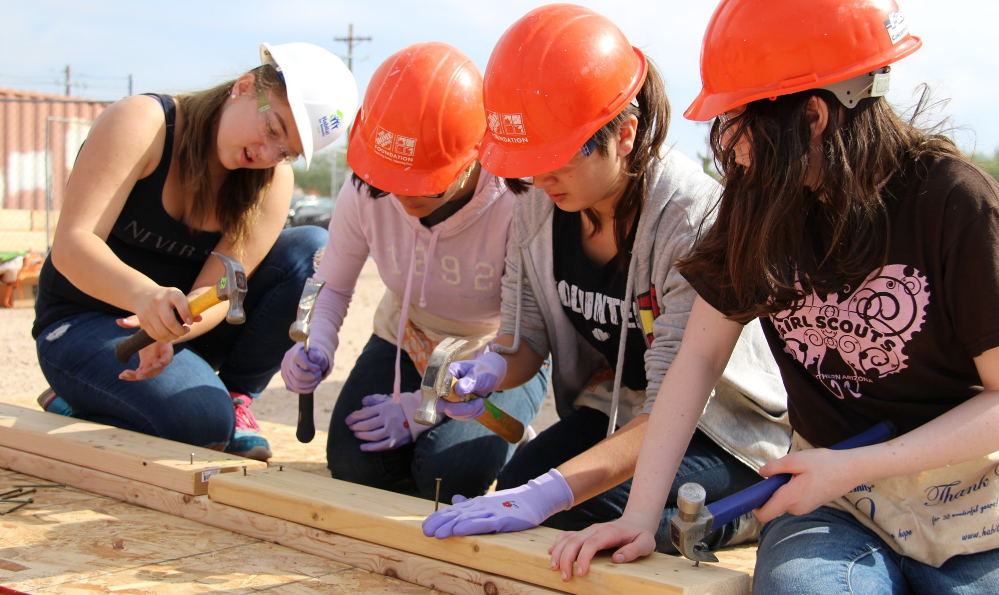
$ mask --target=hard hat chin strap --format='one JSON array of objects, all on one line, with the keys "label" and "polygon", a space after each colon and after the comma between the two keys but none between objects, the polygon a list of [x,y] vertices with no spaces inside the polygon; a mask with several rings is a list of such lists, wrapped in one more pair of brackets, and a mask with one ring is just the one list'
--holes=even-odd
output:
[{"label": "hard hat chin strap", "polygon": [[828,90],[835,94],[842,104],[849,109],[856,107],[860,100],[869,97],[878,97],[886,95],[889,89],[891,74],[890,76],[891,66],[886,66],[871,72],[817,88]]}]

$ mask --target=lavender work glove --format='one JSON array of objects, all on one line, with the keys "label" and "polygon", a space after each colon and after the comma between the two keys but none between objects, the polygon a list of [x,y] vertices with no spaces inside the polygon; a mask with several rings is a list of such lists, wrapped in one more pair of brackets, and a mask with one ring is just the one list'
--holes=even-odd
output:
[{"label": "lavender work glove", "polygon": [[312,393],[319,384],[329,369],[331,363],[322,349],[312,348],[306,354],[303,344],[297,343],[287,351],[283,358],[281,366],[281,375],[288,391],[300,394]]},{"label": "lavender work glove", "polygon": [[449,372],[458,380],[455,386],[455,393],[462,396],[473,394],[484,397],[494,390],[503,382],[507,369],[506,360],[499,354],[492,352],[487,352],[472,360],[454,362],[449,365]]},{"label": "lavender work glove", "polygon": [[573,493],[559,472],[553,468],[548,473],[530,481],[526,485],[485,495],[469,500],[457,494],[453,497],[453,506],[442,509],[429,516],[422,524],[423,534],[428,537],[444,538],[496,532],[500,533],[518,531],[536,527],[553,514],[571,508],[573,501]]},{"label": "lavender work glove", "polygon": [[348,415],[344,422],[359,440],[366,441],[359,448],[367,453],[394,449],[414,441],[418,436],[432,427],[413,422],[413,414],[422,401],[419,392],[400,393],[400,404],[392,403],[391,395],[375,394],[366,396],[362,400],[363,408]]}]

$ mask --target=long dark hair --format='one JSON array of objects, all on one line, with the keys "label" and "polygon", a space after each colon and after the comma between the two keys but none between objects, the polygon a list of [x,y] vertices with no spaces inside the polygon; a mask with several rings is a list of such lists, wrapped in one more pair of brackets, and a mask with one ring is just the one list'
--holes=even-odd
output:
[{"label": "long dark hair", "polygon": [[[178,151],[180,180],[184,191],[193,195],[192,218],[195,223],[204,222],[211,213],[217,218],[223,235],[239,251],[245,243],[274,175],[274,168],[260,169],[238,169],[228,173],[217,195],[212,190],[211,174],[208,166],[210,152],[216,149],[216,139],[221,111],[236,81],[232,80],[207,90],[179,96],[178,101],[185,123],[179,137]],[[287,101],[287,91],[275,68],[269,64],[251,70],[257,86],[277,99]]]},{"label": "long dark hair", "polygon": [[[887,263],[890,234],[887,207],[880,191],[885,182],[907,162],[932,152],[961,155],[949,139],[927,132],[901,120],[884,98],[865,98],[853,109],[845,109],[830,91],[812,90],[749,103],[741,114],[730,119],[718,118],[711,127],[710,143],[725,184],[715,224],[678,266],[683,273],[708,279],[720,290],[725,303],[731,305],[730,318],[743,324],[758,317],[792,308],[812,292],[831,293],[860,280]],[[830,117],[823,133],[824,168],[815,189],[805,186],[810,166],[810,126],[805,112],[810,98],[817,97],[828,105]],[[736,163],[735,146],[748,134],[751,164],[747,169]]]}]

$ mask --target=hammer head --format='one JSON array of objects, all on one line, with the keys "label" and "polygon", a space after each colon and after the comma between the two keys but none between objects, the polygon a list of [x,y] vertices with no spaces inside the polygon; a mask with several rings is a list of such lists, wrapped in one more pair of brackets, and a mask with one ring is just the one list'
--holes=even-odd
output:
[{"label": "hammer head", "polygon": [[310,333],[310,323],[318,295],[325,283],[324,281],[317,281],[310,277],[306,282],[300,299],[297,318],[292,324],[289,330],[289,335],[292,340],[299,343],[304,343],[308,340]]},{"label": "hammer head", "polygon": [[705,505],[706,493],[703,487],[695,483],[682,484],[679,490],[677,500],[679,511],[670,521],[670,537],[673,544],[686,558],[696,561],[718,562],[718,558],[708,550],[702,540],[712,532],[712,525],[714,518]]},{"label": "hammer head", "polygon": [[224,264],[225,274],[216,285],[216,294],[220,299],[230,301],[226,319],[229,324],[242,324],[245,320],[245,312],[243,308],[243,300],[247,290],[247,280],[245,270],[238,260],[217,252],[211,252]]},{"label": "hammer head", "polygon": [[449,337],[440,342],[430,355],[421,384],[422,402],[414,413],[414,421],[426,425],[435,425],[437,416],[436,405],[439,398],[446,396],[450,393],[453,376],[447,368],[455,356],[467,342],[466,340],[458,340]]}]

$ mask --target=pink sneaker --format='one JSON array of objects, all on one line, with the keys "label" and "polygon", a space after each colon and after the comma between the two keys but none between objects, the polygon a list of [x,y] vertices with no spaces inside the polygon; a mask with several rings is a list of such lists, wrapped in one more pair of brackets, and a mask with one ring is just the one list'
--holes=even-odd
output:
[{"label": "pink sneaker", "polygon": [[260,435],[260,427],[249,409],[252,399],[245,394],[230,392],[235,412],[236,430],[233,438],[225,448],[225,452],[247,458],[263,461],[267,461],[272,455],[268,441]]}]

